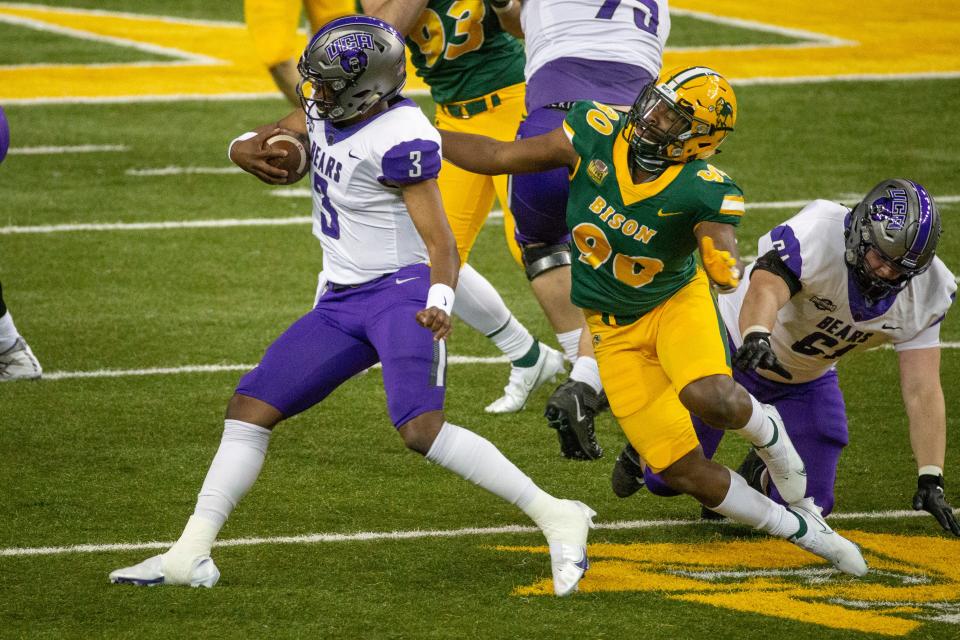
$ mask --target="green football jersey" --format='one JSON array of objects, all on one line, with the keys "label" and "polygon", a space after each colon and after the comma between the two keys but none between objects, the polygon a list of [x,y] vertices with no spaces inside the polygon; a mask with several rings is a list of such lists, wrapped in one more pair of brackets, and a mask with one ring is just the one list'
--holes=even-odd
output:
[{"label": "green football jersey", "polygon": [[503,31],[493,10],[482,0],[430,0],[416,24],[407,36],[407,44],[418,75],[430,86],[434,101],[441,104],[472,99],[508,86],[524,82],[525,55],[523,45],[515,38]]},{"label": "green football jersey", "polygon": [[701,159],[671,166],[653,181],[634,185],[628,163],[628,143],[621,133],[626,125],[626,116],[608,106],[593,102],[577,102],[568,113],[563,126],[581,159],[571,180],[567,209],[567,222],[573,237],[572,260],[572,300],[577,306],[621,317],[618,322],[634,320],[659,305],[692,280],[697,270],[695,225],[707,221],[738,225],[744,209],[742,190],[724,173]]}]

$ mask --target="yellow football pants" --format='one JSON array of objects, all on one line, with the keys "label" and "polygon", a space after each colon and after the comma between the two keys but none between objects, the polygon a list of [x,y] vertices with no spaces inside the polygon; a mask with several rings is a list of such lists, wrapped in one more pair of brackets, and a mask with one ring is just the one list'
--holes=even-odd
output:
[{"label": "yellow football pants", "polygon": [[[447,216],[454,234],[462,262],[466,264],[470,252],[494,202],[494,197],[498,198],[504,211],[504,233],[508,248],[517,263],[522,265],[519,248],[514,238],[515,223],[510,212],[507,185],[507,176],[492,177],[468,172],[444,160],[438,182]],[[525,85],[517,84],[496,91],[483,97],[489,103],[493,95],[497,95],[501,103],[467,119],[454,117],[445,111],[442,105],[437,106],[435,124],[438,129],[483,135],[504,141],[514,140],[518,126],[524,114]]]},{"label": "yellow football pants", "polygon": [[696,278],[663,303],[631,324],[624,326],[609,326],[603,322],[599,312],[585,311],[602,380],[613,413],[630,442],[654,472],[660,472],[697,447],[699,443],[688,411],[681,403],[678,394],[684,387],[698,379],[717,374],[731,375],[726,334],[704,273],[698,270]]},{"label": "yellow football pants", "polygon": [[244,18],[258,57],[268,68],[301,55],[305,43],[302,37],[298,35],[297,30],[300,25],[302,12],[305,8],[312,33],[325,23],[338,17],[355,13],[354,0],[244,0]]}]

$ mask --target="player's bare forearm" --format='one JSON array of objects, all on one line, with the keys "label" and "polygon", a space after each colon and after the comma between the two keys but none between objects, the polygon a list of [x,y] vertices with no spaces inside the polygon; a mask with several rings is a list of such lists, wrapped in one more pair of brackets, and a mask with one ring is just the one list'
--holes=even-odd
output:
[{"label": "player's bare forearm", "polygon": [[505,142],[484,136],[441,130],[443,156],[452,163],[470,172],[489,175],[532,173],[563,167],[570,169],[576,166],[579,157],[561,128],[552,132],[523,140]]},{"label": "player's bare forearm", "polygon": [[911,446],[918,468],[931,465],[943,468],[946,448],[946,432],[945,403],[940,378],[940,348],[907,350],[898,352],[901,384],[901,391],[908,420]]},{"label": "player's bare forearm", "polygon": [[790,291],[786,282],[779,276],[768,271],[756,268],[751,273],[750,284],[741,307],[739,318],[739,326],[742,333],[750,327],[761,326],[766,328],[769,333],[776,323],[778,312],[790,299]]},{"label": "player's bare forearm", "polygon": [[286,152],[270,148],[265,144],[267,139],[278,134],[286,134],[298,137],[305,146],[309,146],[308,141],[305,115],[303,110],[298,108],[278,121],[257,127],[253,131],[256,135],[243,140],[237,140],[230,147],[228,158],[238,166],[268,184],[284,184],[287,176],[286,171],[272,165],[269,161],[283,156]]},{"label": "player's bare forearm", "polygon": [[522,5],[521,0],[490,0],[490,4],[496,15],[503,30],[517,38],[524,38],[520,17]]},{"label": "player's bare forearm", "polygon": [[413,28],[427,4],[427,0],[360,0],[364,14],[378,18],[392,25],[404,38]]},{"label": "player's bare forearm", "polygon": [[439,190],[435,180],[428,180],[403,187],[403,197],[411,218],[426,246],[431,262],[431,282],[446,284],[452,288],[456,287],[460,264],[460,259],[453,234],[445,215]]}]

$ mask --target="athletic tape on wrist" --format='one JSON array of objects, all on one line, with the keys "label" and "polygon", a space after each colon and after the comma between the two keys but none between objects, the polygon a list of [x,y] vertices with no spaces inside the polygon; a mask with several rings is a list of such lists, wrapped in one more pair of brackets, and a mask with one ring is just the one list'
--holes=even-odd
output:
[{"label": "athletic tape on wrist", "polygon": [[435,283],[430,286],[427,297],[426,308],[436,307],[451,315],[454,302],[455,294],[453,289],[447,285],[442,283]]},{"label": "athletic tape on wrist", "polygon": [[934,465],[923,465],[918,470],[918,476],[927,475],[931,475],[939,477],[943,475],[942,468]]},{"label": "athletic tape on wrist", "polygon": [[228,160],[232,161],[231,155],[232,151],[232,147],[238,142],[244,141],[255,137],[258,133],[250,131],[242,134],[231,141],[228,147]]},{"label": "athletic tape on wrist", "polygon": [[757,332],[761,332],[767,334],[771,334],[771,330],[761,325],[753,325],[746,328],[743,332],[743,337],[746,338],[749,334]]}]

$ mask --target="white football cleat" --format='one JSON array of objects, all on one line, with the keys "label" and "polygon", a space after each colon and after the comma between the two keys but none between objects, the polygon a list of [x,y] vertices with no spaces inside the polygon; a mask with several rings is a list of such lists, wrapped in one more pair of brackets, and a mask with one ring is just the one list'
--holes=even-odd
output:
[{"label": "white football cleat", "polygon": [[597,514],[594,510],[581,502],[573,500],[560,500],[559,508],[551,521],[540,525],[549,544],[554,591],[557,596],[566,596],[576,591],[580,580],[589,568],[589,561],[587,555],[587,540],[589,529],[593,527],[592,518]]},{"label": "white football cleat", "polygon": [[211,557],[205,556],[192,559],[186,566],[188,570],[182,571],[183,567],[177,567],[178,562],[167,563],[167,554],[161,554],[149,558],[139,564],[113,571],[109,575],[110,582],[116,584],[130,584],[138,586],[177,585],[188,585],[192,587],[204,587],[211,588],[219,581],[220,573]]},{"label": "white football cleat", "polygon": [[773,436],[768,444],[761,446],[753,446],[757,453],[766,466],[770,478],[785,501],[791,504],[803,500],[806,493],[807,481],[805,466],[794,446],[788,434],[781,417],[775,408],[771,405],[763,404],[765,419],[771,421],[773,428]]},{"label": "white football cleat", "polygon": [[42,375],[42,368],[29,346],[22,337],[18,337],[12,347],[0,354],[0,381],[24,380],[29,379],[39,379]]},{"label": "white football cleat", "polygon": [[786,508],[800,520],[800,530],[788,539],[801,548],[830,561],[834,567],[843,572],[860,578],[867,573],[868,567],[857,545],[833,531],[821,516],[821,509],[814,503],[812,498],[808,498]]},{"label": "white football cleat", "polygon": [[512,366],[508,382],[504,389],[504,395],[485,407],[485,412],[497,414],[518,412],[524,407],[529,397],[535,390],[548,381],[554,381],[557,375],[564,371],[564,357],[562,353],[540,342],[540,355],[536,363],[530,367],[520,367]]}]

